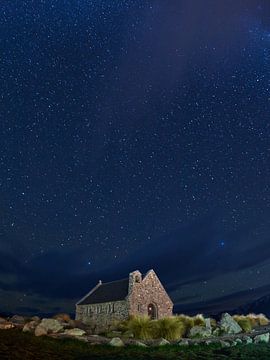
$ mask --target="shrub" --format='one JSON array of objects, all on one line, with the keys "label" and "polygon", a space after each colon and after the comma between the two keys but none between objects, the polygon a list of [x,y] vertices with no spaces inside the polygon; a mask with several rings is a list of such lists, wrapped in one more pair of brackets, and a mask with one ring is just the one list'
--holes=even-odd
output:
[{"label": "shrub", "polygon": [[166,317],[168,318],[163,318],[152,322],[153,328],[153,333],[154,337],[159,338],[164,338],[168,340],[177,340],[181,338],[186,331],[186,327],[185,327],[184,323],[180,322],[177,317]]},{"label": "shrub", "polygon": [[127,325],[128,330],[130,330],[134,335],[134,337],[139,339],[146,340],[151,339],[153,336],[153,328],[152,321],[146,316],[139,316],[137,317],[133,317],[128,320]]},{"label": "shrub", "polygon": [[251,321],[247,316],[239,315],[234,315],[233,318],[239,325],[245,333],[246,332],[250,332],[252,330],[253,326],[252,322]]},{"label": "shrub", "polygon": [[257,315],[252,313],[247,315],[247,318],[249,318],[252,324],[252,327],[260,326],[264,326],[269,324],[269,319],[263,314],[261,314]]},{"label": "shrub", "polygon": [[265,326],[269,324],[269,320],[264,314],[261,314],[257,315],[260,327],[261,326]]},{"label": "shrub", "polygon": [[193,317],[193,320],[194,326],[204,326],[205,324],[205,320],[202,314],[197,314],[197,315]]},{"label": "shrub", "polygon": [[188,334],[190,330],[194,325],[194,319],[192,317],[181,314],[181,315],[176,316],[178,322],[182,324],[183,332],[182,336],[184,337]]}]

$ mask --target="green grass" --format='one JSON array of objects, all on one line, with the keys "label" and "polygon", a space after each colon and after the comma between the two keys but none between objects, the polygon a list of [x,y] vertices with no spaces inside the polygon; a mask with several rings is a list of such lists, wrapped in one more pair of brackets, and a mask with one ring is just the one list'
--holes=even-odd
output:
[{"label": "green grass", "polygon": [[58,340],[46,337],[36,337],[30,334],[25,334],[18,330],[0,330],[0,359],[3,360],[94,360],[146,360],[150,359],[165,360],[173,359],[190,360],[201,360],[205,359],[216,360],[227,359],[238,360],[270,360],[270,344],[250,345],[241,345],[231,348],[221,348],[216,345],[206,346],[189,346],[191,347],[170,346],[146,348],[131,346],[123,348],[115,348],[108,346],[94,346],[74,340]]}]

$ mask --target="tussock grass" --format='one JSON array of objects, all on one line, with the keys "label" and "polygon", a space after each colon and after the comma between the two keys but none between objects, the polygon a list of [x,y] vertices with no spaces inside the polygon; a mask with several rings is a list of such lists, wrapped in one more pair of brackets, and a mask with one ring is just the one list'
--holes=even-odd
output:
[{"label": "tussock grass", "polygon": [[247,333],[251,331],[253,327],[253,325],[251,321],[247,316],[241,315],[234,315],[233,318],[239,325],[242,329],[243,331]]},{"label": "tussock grass", "polygon": [[253,327],[258,326],[265,326],[269,324],[269,319],[263,314],[255,314],[251,313],[247,315],[247,318],[249,318],[253,325]]},{"label": "tussock grass", "polygon": [[127,329],[131,331],[134,334],[135,338],[146,340],[153,338],[153,327],[152,322],[149,317],[145,316],[136,317],[133,317],[128,320],[127,325]]},{"label": "tussock grass", "polygon": [[155,338],[164,338],[168,340],[177,340],[181,338],[185,333],[186,329],[184,324],[177,319],[177,317],[168,317],[166,318],[165,318],[153,321],[152,324],[153,334]]}]

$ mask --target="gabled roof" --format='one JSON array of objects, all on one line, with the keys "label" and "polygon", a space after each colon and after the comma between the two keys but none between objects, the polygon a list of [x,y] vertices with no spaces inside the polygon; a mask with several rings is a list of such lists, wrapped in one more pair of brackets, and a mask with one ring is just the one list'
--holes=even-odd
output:
[{"label": "gabled roof", "polygon": [[125,299],[128,294],[129,278],[120,280],[106,283],[100,283],[93,289],[83,298],[76,304],[78,305],[95,304],[116,301],[120,301]]}]

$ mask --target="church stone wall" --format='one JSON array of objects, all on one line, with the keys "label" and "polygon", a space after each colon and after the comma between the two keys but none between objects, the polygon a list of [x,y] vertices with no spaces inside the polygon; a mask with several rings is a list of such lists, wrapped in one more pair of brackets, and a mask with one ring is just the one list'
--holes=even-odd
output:
[{"label": "church stone wall", "polygon": [[139,271],[132,272],[129,276],[129,282],[128,295],[126,300],[120,301],[102,303],[76,306],[76,320],[79,320],[88,325],[92,328],[92,331],[96,333],[109,330],[111,325],[113,325],[119,321],[126,320],[131,315],[148,315],[148,305],[153,304],[156,310],[156,317],[159,318],[170,316],[172,316],[173,304],[154,271],[150,270],[143,279]]},{"label": "church stone wall", "polygon": [[129,315],[148,315],[148,305],[152,304],[156,307],[157,313],[157,318],[172,316],[173,304],[159,280],[155,272],[150,270],[143,280],[141,281],[140,272],[136,271],[130,274],[130,277],[133,276],[133,279],[130,278],[130,293],[128,299]]},{"label": "church stone wall", "polygon": [[126,300],[122,301],[110,302],[105,303],[101,303],[86,305],[76,305],[76,320],[79,320],[88,325],[96,332],[99,332],[103,330],[108,330],[110,326],[119,321],[124,320],[128,318],[128,305]]}]

